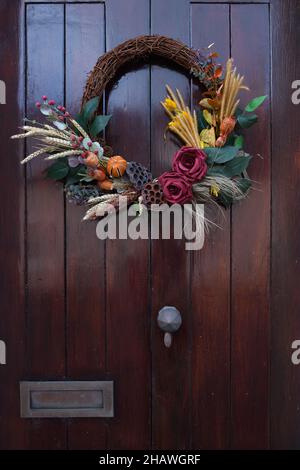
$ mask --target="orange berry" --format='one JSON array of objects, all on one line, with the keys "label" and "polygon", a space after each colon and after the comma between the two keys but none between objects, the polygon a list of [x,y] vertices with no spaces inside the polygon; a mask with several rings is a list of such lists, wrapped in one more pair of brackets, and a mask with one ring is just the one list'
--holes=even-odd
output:
[{"label": "orange berry", "polygon": [[100,188],[100,189],[108,191],[111,191],[113,189],[113,185],[112,181],[111,181],[107,179],[103,180],[105,181],[98,181],[98,183],[97,183]]},{"label": "orange berry", "polygon": [[98,167],[99,165],[99,160],[97,156],[92,152],[88,152],[88,154],[85,160],[85,164],[90,167]]},{"label": "orange berry", "polygon": [[98,181],[104,181],[106,179],[106,175],[104,171],[101,169],[97,169],[93,171],[93,178],[97,180]]},{"label": "orange berry", "polygon": [[107,167],[107,173],[111,176],[116,177],[120,177],[124,174],[126,170],[127,164],[126,160],[123,157],[119,156],[113,156],[108,160]]}]

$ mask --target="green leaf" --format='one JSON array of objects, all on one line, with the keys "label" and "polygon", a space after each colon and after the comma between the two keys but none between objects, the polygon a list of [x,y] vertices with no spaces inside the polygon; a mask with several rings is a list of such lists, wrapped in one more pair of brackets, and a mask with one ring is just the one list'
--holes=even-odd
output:
[{"label": "green leaf", "polygon": [[260,96],[253,99],[249,102],[245,108],[245,111],[251,113],[255,110],[264,102],[267,97],[267,95],[263,95],[265,96]]},{"label": "green leaf", "polygon": [[238,107],[235,112],[235,116],[236,118],[243,113],[243,110],[242,109]]},{"label": "green leaf", "polygon": [[[75,119],[86,132],[88,132],[88,123],[84,118],[82,114],[80,113],[75,116]],[[74,128],[74,132],[79,135],[81,135],[78,129]]]},{"label": "green leaf", "polygon": [[244,137],[240,135],[241,136],[237,136],[234,141],[234,146],[238,148],[238,149],[242,149],[244,144]]},{"label": "green leaf", "polygon": [[208,168],[207,172],[207,176],[214,176],[219,175],[224,176],[224,170],[225,166],[223,165],[215,165],[210,168]]},{"label": "green leaf", "polygon": [[[218,197],[218,201],[223,207],[228,208],[235,202],[234,197],[227,193],[225,193],[221,191]],[[251,181],[247,178],[240,177],[235,180],[235,182],[238,186],[244,195],[245,194],[247,193],[251,186]]]},{"label": "green leaf", "polygon": [[259,117],[255,114],[250,114],[248,115],[242,114],[237,117],[237,121],[241,128],[248,128],[250,127],[257,122],[258,118]]},{"label": "green leaf", "polygon": [[250,161],[252,157],[248,155],[243,155],[245,156],[240,156],[236,157],[230,161],[225,165],[224,166],[223,171],[223,175],[228,177],[232,177],[241,175],[247,168]]},{"label": "green leaf", "polygon": [[235,136],[234,132],[233,134],[232,132],[227,138],[226,142],[226,146],[234,146]]},{"label": "green leaf", "polygon": [[104,130],[108,123],[111,118],[111,115],[100,115],[96,116],[93,122],[90,127],[90,134],[94,137],[95,137],[101,132]]},{"label": "green leaf", "polygon": [[64,159],[59,159],[59,160],[52,164],[47,170],[47,177],[48,177],[54,180],[59,180],[63,179],[68,175],[70,167],[68,165],[67,161]]},{"label": "green leaf", "polygon": [[85,170],[86,167],[83,165],[78,165],[77,167],[73,168],[69,168],[69,171],[66,180],[66,184],[72,184],[76,183],[80,181],[82,177],[80,172]]},{"label": "green leaf", "polygon": [[217,148],[211,147],[207,147],[203,149],[207,156],[207,162],[208,164],[212,164],[217,163],[215,164],[225,163],[231,160],[235,157],[237,156],[239,150],[237,147],[233,146],[224,146],[226,147]]},{"label": "green leaf", "polygon": [[247,178],[237,178],[236,181],[240,190],[245,194],[247,193],[251,186],[252,185],[251,180],[250,180]]},{"label": "green leaf", "polygon": [[234,158],[230,161],[223,165],[214,165],[208,169],[207,174],[209,176],[215,176],[219,175],[221,176],[225,176],[229,178],[236,176],[240,176],[247,168],[250,161],[252,157],[248,155],[240,156]]},{"label": "green leaf", "polygon": [[99,102],[100,100],[98,96],[96,96],[87,102],[84,106],[82,110],[82,113],[84,121],[90,121],[93,116],[96,112],[99,106]]},{"label": "green leaf", "polygon": [[233,201],[233,198],[229,195],[222,192],[221,191],[218,197],[218,200],[219,204],[220,204],[227,209],[228,208],[232,205]]},{"label": "green leaf", "polygon": [[197,110],[197,116],[198,130],[199,134],[203,129],[206,129],[209,125],[205,119],[203,115],[203,111],[201,110]]}]

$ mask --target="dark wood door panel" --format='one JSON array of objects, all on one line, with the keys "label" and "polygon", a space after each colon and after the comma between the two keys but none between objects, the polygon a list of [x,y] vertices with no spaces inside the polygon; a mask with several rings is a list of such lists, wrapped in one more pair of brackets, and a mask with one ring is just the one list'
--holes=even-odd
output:
[{"label": "dark wood door panel", "polygon": [[300,3],[296,0],[288,0],[284,2],[276,0],[271,5],[272,37],[273,41],[272,54],[273,97],[272,104],[272,284],[271,308],[272,312],[272,336],[271,349],[272,353],[271,386],[271,446],[276,449],[300,449],[300,420],[299,416],[300,374],[299,367],[291,363],[292,341],[300,339],[300,317],[299,313],[300,297],[299,281],[300,277],[299,252],[299,238],[300,226],[298,214],[299,210],[299,153],[300,146],[299,133],[299,105],[293,104],[291,98],[293,81],[300,79],[300,52],[299,48],[300,30]]},{"label": "dark wood door panel", "polygon": [[[69,379],[106,379],[106,343],[105,244],[96,238],[95,224],[86,224],[81,221],[85,209],[66,202],[65,209],[65,239],[66,255],[65,259],[66,281],[66,374]],[[98,57],[105,52],[105,4],[99,3],[86,5],[80,4],[65,4],[65,104],[70,113],[74,115],[78,112],[86,79],[89,72],[93,67]],[[73,419],[67,422],[68,448],[73,449],[97,449],[106,447],[107,433],[107,424],[105,419],[86,419]]]},{"label": "dark wood door panel", "polygon": [[[47,165],[43,159],[36,159],[26,169],[26,280],[27,288],[26,292],[27,352],[27,378],[36,379],[44,377],[48,379],[65,378],[65,277],[64,254],[64,192],[62,186],[58,184],[51,185],[42,175]],[[39,113],[35,106],[35,102],[46,93],[58,102],[64,102],[64,5],[36,4],[38,5],[26,5],[25,16],[26,62],[26,116],[31,119],[39,118]],[[61,420],[31,420],[29,427],[29,448],[66,448],[65,422]],[[27,143],[27,152],[34,148],[34,143]]]},{"label": "dark wood door panel", "polygon": [[[270,303],[269,290],[270,268],[270,99],[259,112],[259,124],[248,132],[245,141],[253,160],[249,174],[255,184],[255,189],[245,204],[233,208],[232,221],[232,278],[231,301],[231,392],[232,413],[231,444],[233,448],[267,448],[269,444],[268,420],[269,416],[268,401],[269,379],[269,307]],[[252,96],[266,95],[270,98],[270,45],[269,10],[267,5],[231,5],[231,25],[232,55],[240,72],[247,77],[247,84],[250,88]],[[246,104],[249,99],[246,92],[242,98],[242,104]]]},{"label": "dark wood door panel", "polygon": [[[142,449],[151,447],[150,426],[150,406],[151,400],[150,371],[151,359],[150,355],[149,314],[149,244],[147,240],[107,240],[106,265],[107,281],[106,285],[107,307],[107,371],[110,377],[115,380],[116,388],[115,399],[116,419],[109,422],[108,437],[108,447],[112,449]],[[142,69],[132,70],[120,79],[117,87],[107,96],[107,112],[114,115],[106,137],[112,143],[116,154],[124,155],[128,160],[137,160],[147,166],[150,162],[150,137],[149,84],[150,80],[149,67],[145,65]],[[106,5],[107,18],[106,31],[107,50],[111,49],[121,42],[138,35],[149,34],[149,4],[147,0],[132,0],[128,2],[120,2],[116,0],[109,0]]]},{"label": "dark wood door panel", "polygon": [[[24,144],[20,142],[13,146],[9,140],[9,136],[13,134],[16,126],[21,125],[24,113],[24,91],[23,52],[20,48],[23,30],[19,24],[19,14],[22,15],[21,2],[17,0],[13,9],[10,1],[0,2],[0,78],[6,85],[6,104],[0,104],[1,148],[0,162],[1,174],[6,176],[1,179],[0,192],[2,200],[7,200],[7,194],[11,195],[9,204],[3,204],[1,212],[0,247],[1,264],[0,285],[1,308],[0,321],[0,335],[6,346],[6,365],[0,365],[0,449],[25,448],[27,444],[27,424],[20,417],[18,404],[19,398],[19,380],[26,372],[26,325],[24,313],[25,304],[24,285],[24,267],[25,263],[24,238],[25,213],[24,208],[24,174],[19,162],[24,150]],[[12,24],[15,26],[12,33]]]},{"label": "dark wood door panel", "polygon": [[[230,268],[230,213],[228,210],[220,219],[223,229],[213,229],[206,239],[203,250],[193,252],[192,257],[191,284],[192,348],[192,438],[193,448],[228,448],[229,444],[230,414]],[[196,3],[191,5],[191,36],[192,46],[200,49],[214,43],[214,50],[220,54],[220,62],[225,63],[230,54],[230,8],[228,4],[219,6]],[[198,86],[194,86],[193,102],[196,106],[201,98]]]}]

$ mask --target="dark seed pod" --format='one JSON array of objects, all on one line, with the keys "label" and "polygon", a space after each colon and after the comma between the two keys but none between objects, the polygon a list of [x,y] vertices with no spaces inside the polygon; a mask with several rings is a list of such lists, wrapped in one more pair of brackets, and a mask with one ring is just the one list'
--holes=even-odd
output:
[{"label": "dark seed pod", "polygon": [[148,183],[147,183],[142,190],[143,203],[148,206],[152,205],[153,204],[157,204],[159,205],[165,202],[163,192],[161,187],[157,181],[152,181]]},{"label": "dark seed pod", "polygon": [[66,194],[69,201],[69,202],[73,202],[78,205],[82,205],[86,203],[91,197],[96,197],[104,193],[95,185],[93,185],[71,184],[73,185],[68,185],[66,188]]},{"label": "dark seed pod", "polygon": [[126,173],[129,179],[132,184],[136,189],[141,190],[148,182],[152,181],[153,178],[151,173],[147,168],[140,164],[136,162],[127,162],[127,164]]}]

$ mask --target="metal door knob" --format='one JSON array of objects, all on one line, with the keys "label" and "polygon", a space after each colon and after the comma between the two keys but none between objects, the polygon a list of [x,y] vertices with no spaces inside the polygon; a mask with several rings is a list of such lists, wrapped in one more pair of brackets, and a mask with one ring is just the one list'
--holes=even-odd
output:
[{"label": "metal door knob", "polygon": [[158,313],[157,321],[159,328],[165,332],[164,337],[164,343],[166,347],[170,347],[172,343],[172,333],[176,332],[180,328],[182,321],[181,315],[177,308],[170,306],[164,306]]}]

